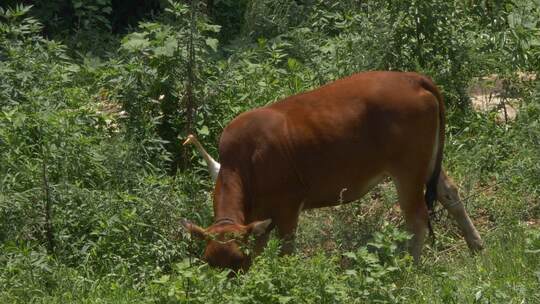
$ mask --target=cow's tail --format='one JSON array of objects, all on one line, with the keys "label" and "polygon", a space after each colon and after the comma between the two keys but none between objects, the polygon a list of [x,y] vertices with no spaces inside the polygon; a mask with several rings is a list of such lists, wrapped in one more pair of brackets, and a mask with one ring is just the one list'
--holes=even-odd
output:
[{"label": "cow's tail", "polygon": [[445,107],[442,95],[436,86],[429,78],[423,77],[421,83],[422,87],[432,93],[437,98],[439,113],[438,133],[436,145],[436,151],[434,154],[435,159],[432,172],[426,184],[425,199],[430,217],[428,220],[428,227],[430,235],[434,238],[433,230],[431,224],[431,216],[433,211],[434,203],[437,197],[437,186],[442,167],[443,152],[445,139]]}]

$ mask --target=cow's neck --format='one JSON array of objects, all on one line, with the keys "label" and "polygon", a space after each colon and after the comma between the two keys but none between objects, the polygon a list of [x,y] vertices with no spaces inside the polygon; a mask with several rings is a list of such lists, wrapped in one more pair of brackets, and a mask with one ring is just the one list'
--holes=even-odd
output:
[{"label": "cow's neck", "polygon": [[223,203],[216,202],[214,205],[214,223],[228,221],[238,224],[245,224],[245,218],[246,220],[245,212],[243,204],[236,202],[229,202]]},{"label": "cow's neck", "polygon": [[[226,220],[230,220],[237,224],[245,224],[246,218],[246,203],[247,197],[244,193],[243,188],[239,180],[235,178],[235,176],[231,174],[226,174],[229,172],[221,172],[216,183],[216,187],[214,193],[214,218],[215,222]],[[230,178],[225,178],[227,176]]]}]

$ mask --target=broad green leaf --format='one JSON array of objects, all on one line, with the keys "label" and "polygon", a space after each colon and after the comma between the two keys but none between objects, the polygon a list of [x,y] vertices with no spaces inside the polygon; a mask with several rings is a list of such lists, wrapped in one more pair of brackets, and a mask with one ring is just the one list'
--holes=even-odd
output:
[{"label": "broad green leaf", "polygon": [[139,51],[143,49],[148,47],[150,45],[150,41],[146,38],[144,34],[140,33],[134,33],[132,34],[127,36],[123,39],[122,44],[122,48],[123,48],[129,51]]},{"label": "broad green leaf", "polygon": [[175,39],[173,38],[168,38],[163,46],[155,48],[154,53],[156,56],[173,57],[177,48],[177,43]]},{"label": "broad green leaf", "polygon": [[213,38],[207,38],[205,41],[208,46],[214,51],[217,51],[217,49],[219,41],[217,39]]},{"label": "broad green leaf", "polygon": [[199,129],[197,130],[198,134],[207,136],[208,134],[209,136],[209,129],[206,125],[204,126],[203,126]]}]

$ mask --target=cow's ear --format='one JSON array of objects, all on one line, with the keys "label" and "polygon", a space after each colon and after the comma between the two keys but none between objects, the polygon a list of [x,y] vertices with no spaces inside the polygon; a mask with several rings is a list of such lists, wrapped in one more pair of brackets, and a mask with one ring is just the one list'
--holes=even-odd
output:
[{"label": "cow's ear", "polygon": [[207,234],[205,230],[201,227],[197,225],[186,219],[181,219],[181,224],[187,232],[201,239],[205,239],[207,238]]},{"label": "cow's ear", "polygon": [[253,222],[248,225],[248,233],[250,233],[256,236],[259,236],[265,233],[268,229],[272,222],[271,218],[263,221],[257,221]]}]

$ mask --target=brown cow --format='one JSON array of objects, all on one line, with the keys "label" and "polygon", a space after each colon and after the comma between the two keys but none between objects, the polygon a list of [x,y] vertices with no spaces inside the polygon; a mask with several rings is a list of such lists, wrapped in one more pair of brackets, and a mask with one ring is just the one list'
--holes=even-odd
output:
[{"label": "brown cow", "polygon": [[444,105],[438,89],[429,78],[415,73],[387,72],[366,72],[347,77],[312,91],[287,98],[271,105],[246,112],[234,119],[223,131],[219,146],[221,165],[214,192],[214,224],[204,229],[186,220],[182,221],[183,226],[192,233],[207,240],[207,245],[203,259],[213,266],[235,269],[248,269],[251,258],[240,249],[250,234],[256,237],[256,252],[260,251],[266,242],[270,231],[275,227],[280,237],[284,239],[283,252],[290,253],[299,215],[302,210],[330,206],[359,199],[386,176],[390,176],[396,186],[400,205],[409,231],[413,234],[410,250],[415,262],[419,261],[429,220],[428,211],[437,197],[456,220],[470,248],[476,250],[482,249],[482,240],[467,214],[460,200],[455,186],[441,169],[444,139]]}]

